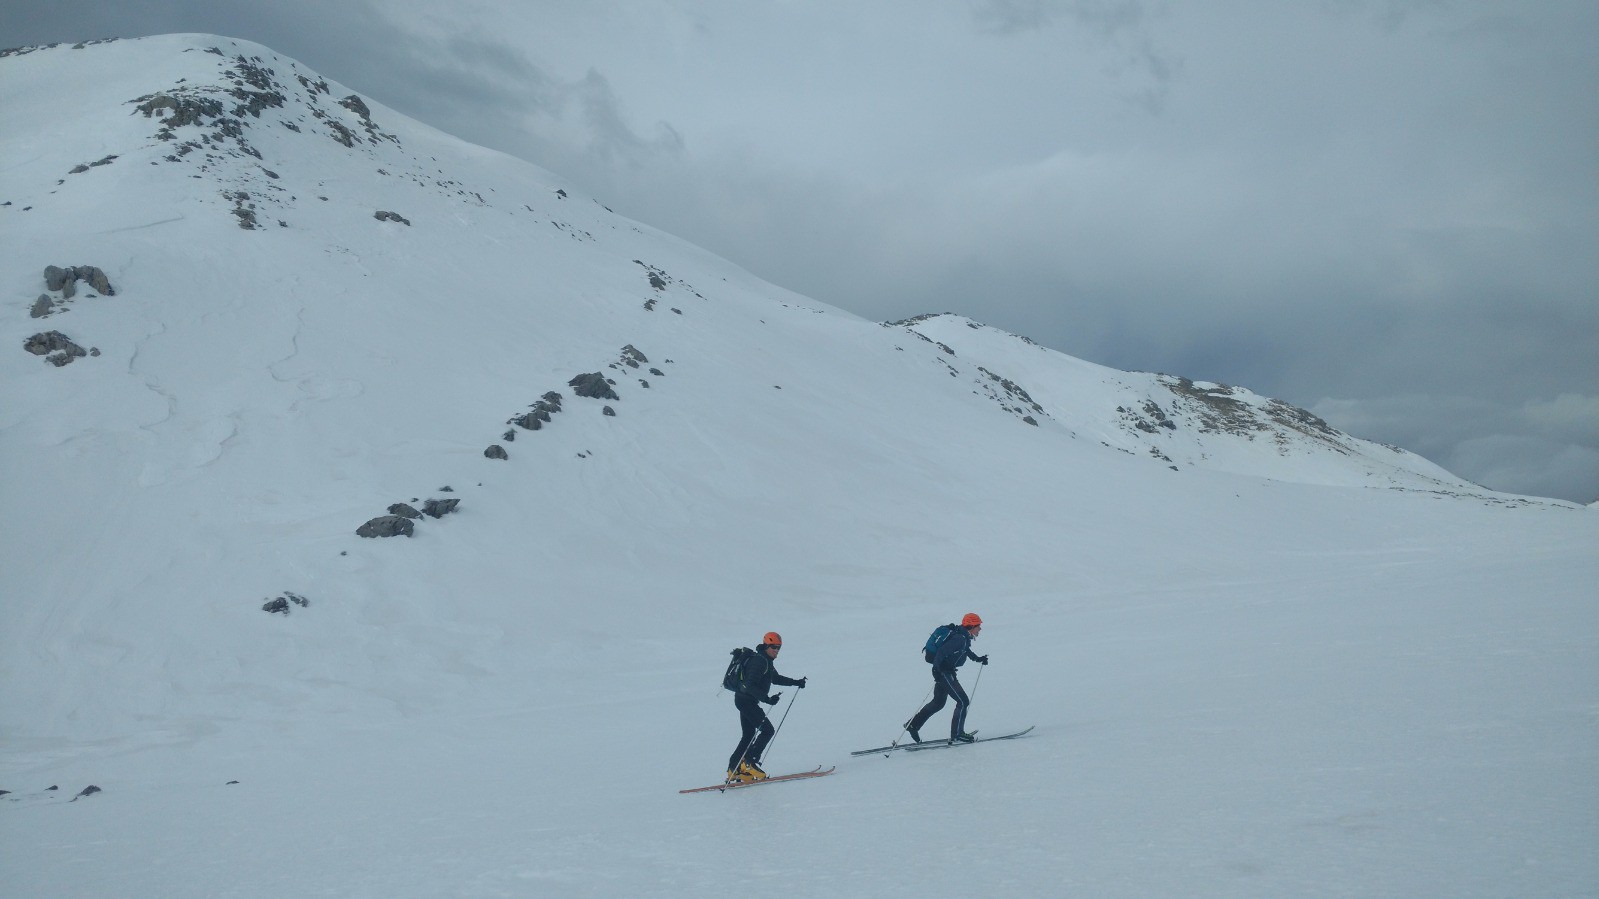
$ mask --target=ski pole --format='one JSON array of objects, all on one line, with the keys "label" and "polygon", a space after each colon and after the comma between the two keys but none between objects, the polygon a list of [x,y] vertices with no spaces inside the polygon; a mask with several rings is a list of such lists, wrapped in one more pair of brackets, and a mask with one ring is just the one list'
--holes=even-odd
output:
[{"label": "ski pole", "polygon": [[[897,747],[899,738],[903,736],[907,733],[910,721],[914,719],[915,715],[913,712],[913,716],[904,723],[901,730],[890,743],[890,749]],[[924,698],[922,702],[918,707],[918,712],[925,706],[932,693],[933,688],[930,688],[927,694],[924,694]],[[889,757],[886,751],[884,757]]]},{"label": "ski pole", "polygon": [[[797,697],[797,692],[791,699],[778,725],[774,730],[771,740],[768,740],[766,749],[769,749],[772,742],[775,742],[776,737],[786,719],[788,712],[792,707],[794,701]],[[751,742],[746,745],[744,752],[740,755],[738,763],[735,770],[744,764],[754,743],[754,739],[752,734]]]},{"label": "ski pole", "polygon": [[791,696],[791,699],[773,734],[772,739],[767,742],[767,751],[775,741],[782,728],[783,724],[797,697],[800,690],[796,689]]},{"label": "ski pole", "polygon": [[977,677],[974,681],[973,687],[969,697],[970,700],[974,701],[979,684],[980,686],[981,675],[984,669],[986,669],[986,664],[979,666],[979,673]]},{"label": "ski pole", "polygon": [[777,727],[776,731],[772,731],[772,739],[766,742],[766,752],[771,752],[773,743],[777,741],[777,734],[784,733],[784,721],[788,721],[788,710],[795,708],[795,699],[799,699],[799,692],[797,688],[793,693],[793,696],[788,697],[788,704],[784,708],[784,717],[777,719]]}]

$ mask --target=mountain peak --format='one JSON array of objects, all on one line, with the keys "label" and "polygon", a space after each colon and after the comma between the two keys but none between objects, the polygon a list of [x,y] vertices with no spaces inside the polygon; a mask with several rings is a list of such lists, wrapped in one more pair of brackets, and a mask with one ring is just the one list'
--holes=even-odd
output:
[{"label": "mountain peak", "polygon": [[[650,330],[673,351],[661,318],[695,321],[702,354],[712,345],[748,343],[747,322],[764,326],[797,311],[826,312],[834,327],[857,328],[860,320],[761,283],[725,262],[578,198],[537,167],[477,148],[424,126],[257,44],[209,35],[194,34],[10,51],[0,62],[6,69],[7,158],[13,161],[4,211],[39,240],[18,262],[21,272],[81,261],[144,294],[165,293],[157,319],[186,314],[173,280],[194,280],[193,262],[166,269],[151,262],[179,247],[217,258],[209,276],[260,305],[315,317],[318,290],[381,296],[384,311],[428,309],[426,335],[484,325],[570,358],[570,370],[535,396],[611,357],[618,347],[650,343]],[[1021,422],[1176,468],[1207,468],[1290,480],[1481,492],[1422,459],[1342,434],[1305,410],[1237,388],[1174,376],[1123,372],[1078,360],[950,311],[891,323],[890,332],[913,336],[934,377],[922,389],[956,387]],[[490,299],[481,287],[508,288],[537,271],[539,301]],[[292,233],[294,241],[239,244],[240,231]],[[104,347],[64,333],[35,343],[41,347]],[[795,358],[834,356],[825,341],[791,348]],[[47,292],[29,300],[47,311],[63,311],[67,299]],[[62,259],[61,246],[95,246],[95,258]],[[343,345],[355,350],[376,331],[343,334]],[[440,307],[438,299],[465,291],[472,300]],[[53,129],[20,127],[29,121],[52,121]],[[421,335],[407,332],[388,338],[406,344]],[[622,324],[642,312],[655,323]],[[551,306],[554,296],[585,298]],[[196,309],[215,299],[195,297]]]}]

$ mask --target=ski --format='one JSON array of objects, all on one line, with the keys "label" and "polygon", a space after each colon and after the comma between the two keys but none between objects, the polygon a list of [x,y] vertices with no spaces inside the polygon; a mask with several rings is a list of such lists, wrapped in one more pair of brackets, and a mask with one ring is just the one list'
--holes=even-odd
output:
[{"label": "ski", "polygon": [[[851,756],[860,756],[908,749],[919,746],[930,747],[936,744],[941,745],[948,741],[941,739],[939,740],[928,740],[917,742],[900,743],[871,749],[860,750],[851,752]],[[975,734],[978,731],[971,731]]]},{"label": "ski", "polygon": [[831,774],[836,770],[836,766],[823,769],[819,766],[814,770],[770,777],[756,781],[723,783],[701,787],[679,790],[680,794],[714,791],[723,791],[767,784],[826,776]]},{"label": "ski", "polygon": [[[907,748],[913,751],[948,748],[971,744],[959,742],[939,741],[932,741],[914,745]],[[1035,727],[1031,726],[1015,733],[994,737],[979,738],[970,742],[974,743],[1013,739],[1023,736],[1032,731]]]}]

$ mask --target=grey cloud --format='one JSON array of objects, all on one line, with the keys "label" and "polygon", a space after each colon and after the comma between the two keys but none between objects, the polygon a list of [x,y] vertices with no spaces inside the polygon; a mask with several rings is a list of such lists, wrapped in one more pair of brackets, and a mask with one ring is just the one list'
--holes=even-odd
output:
[{"label": "grey cloud", "polygon": [[1572,393],[1564,393],[1549,400],[1532,400],[1522,408],[1526,419],[1544,435],[1551,439],[1581,442],[1599,447],[1599,396],[1589,396]]},{"label": "grey cloud", "polygon": [[1520,404],[1501,403],[1470,395],[1435,396],[1418,394],[1363,400],[1326,400],[1313,404],[1310,410],[1348,433],[1413,450],[1469,480],[1497,490],[1531,495],[1552,496],[1586,504],[1599,497],[1599,398],[1572,394]]},{"label": "grey cloud", "polygon": [[1043,29],[1062,19],[1109,37],[1140,28],[1146,21],[1145,4],[1137,0],[980,0],[972,5],[972,18],[982,31],[999,34],[1008,34]]},{"label": "grey cloud", "polygon": [[1520,435],[1491,435],[1468,439],[1457,446],[1445,457],[1449,467],[1475,482],[1503,491],[1531,495],[1555,497],[1586,504],[1599,499],[1599,493],[1591,490],[1583,494],[1573,494],[1570,486],[1575,483],[1594,483],[1599,477],[1599,451],[1589,447],[1557,443]]},{"label": "grey cloud", "polygon": [[979,0],[971,6],[971,19],[981,33],[1004,37],[1064,27],[1071,35],[1085,35],[1098,50],[1107,54],[1102,69],[1116,81],[1141,80],[1145,83],[1121,86],[1118,94],[1124,101],[1156,116],[1164,110],[1172,82],[1181,68],[1181,61],[1159,46],[1153,24],[1160,14],[1149,12],[1141,0]]},{"label": "grey cloud", "polygon": [[625,122],[620,103],[608,79],[592,68],[583,80],[573,88],[572,93],[589,128],[591,148],[601,153],[607,161],[624,160],[637,164],[640,157],[659,153],[672,154],[682,149],[682,136],[666,122],[659,123],[654,139],[646,138],[633,131]]}]

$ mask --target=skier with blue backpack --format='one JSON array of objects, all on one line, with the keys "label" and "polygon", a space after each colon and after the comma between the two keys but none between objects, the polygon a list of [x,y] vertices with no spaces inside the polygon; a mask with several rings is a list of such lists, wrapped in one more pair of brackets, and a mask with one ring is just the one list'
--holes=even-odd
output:
[{"label": "skier with blue backpack", "polygon": [[931,717],[943,708],[947,698],[954,697],[956,704],[951,723],[950,743],[974,741],[974,735],[964,730],[970,699],[958,680],[957,669],[968,660],[987,666],[989,657],[976,655],[971,649],[971,642],[981,633],[982,619],[975,613],[967,613],[959,624],[945,624],[934,630],[924,647],[924,659],[931,664],[934,684],[932,699],[903,725],[914,742],[923,742],[919,732]]},{"label": "skier with blue backpack", "polygon": [[764,780],[768,776],[760,767],[761,756],[776,731],[759,704],[776,705],[781,694],[768,695],[773,684],[804,689],[807,678],[791,679],[778,673],[772,664],[782,647],[782,638],[777,632],[767,632],[757,649],[740,648],[734,650],[723,680],[724,688],[733,691],[735,705],[740,714],[741,738],[729,760],[726,781],[730,783]]}]

